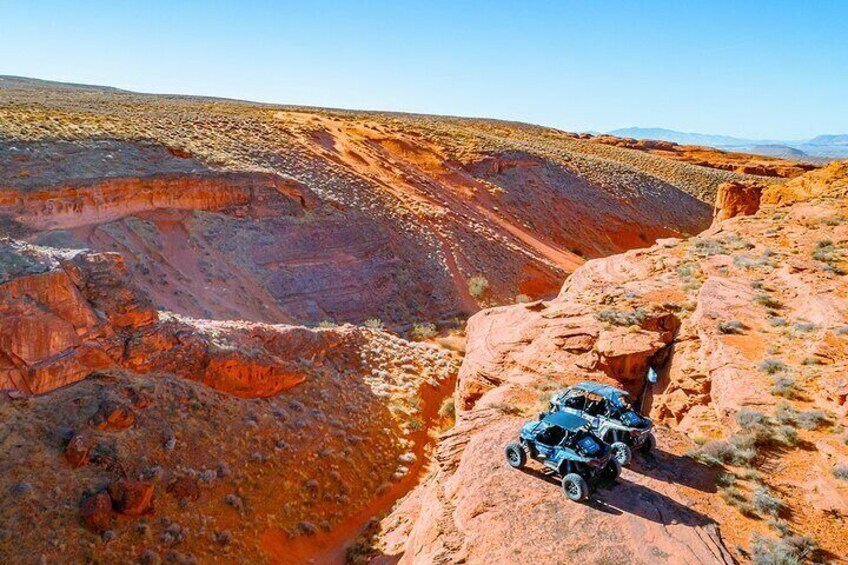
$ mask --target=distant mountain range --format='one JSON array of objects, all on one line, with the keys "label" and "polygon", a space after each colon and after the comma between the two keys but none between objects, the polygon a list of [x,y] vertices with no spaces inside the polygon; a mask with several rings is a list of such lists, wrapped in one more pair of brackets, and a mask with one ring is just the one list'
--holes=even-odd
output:
[{"label": "distant mountain range", "polygon": [[746,152],[764,155],[800,159],[806,158],[821,159],[831,159],[848,158],[848,134],[820,135],[808,140],[792,141],[766,139],[762,140],[748,139],[722,135],[683,132],[661,128],[649,128],[631,127],[610,131],[609,134],[621,137],[629,137],[637,139],[654,139],[670,141],[680,144],[709,146],[725,150]]}]

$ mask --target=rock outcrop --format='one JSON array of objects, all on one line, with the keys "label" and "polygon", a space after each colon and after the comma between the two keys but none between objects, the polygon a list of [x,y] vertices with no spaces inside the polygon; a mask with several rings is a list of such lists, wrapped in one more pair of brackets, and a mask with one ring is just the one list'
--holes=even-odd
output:
[{"label": "rock outcrop", "polygon": [[[588,262],[568,279],[554,300],[485,310],[470,318],[468,344],[456,392],[457,424],[440,442],[434,479],[421,486],[385,521],[382,548],[387,555],[402,555],[401,563],[480,563],[511,559],[542,560],[551,546],[566,552],[569,561],[652,563],[658,558],[679,563],[726,563],[747,559],[753,532],[773,539],[779,534],[759,518],[765,494],[776,499],[783,515],[794,517],[784,530],[814,536],[824,555],[845,555],[837,540],[848,536],[848,487],[836,477],[836,469],[848,460],[840,424],[848,414],[839,367],[848,355],[845,326],[848,315],[848,289],[845,280],[848,207],[835,164],[827,176],[818,171],[796,184],[817,186],[783,208],[766,203],[753,215],[737,215],[688,240],[661,240],[653,247]],[[655,458],[638,459],[614,488],[600,491],[586,506],[565,502],[555,482],[537,471],[517,472],[503,462],[502,447],[516,435],[522,421],[544,409],[552,390],[587,378],[624,387],[658,425],[659,450]],[[658,369],[660,381],[652,387],[644,381],[648,366]],[[525,543],[530,530],[541,543]]]},{"label": "rock outcrop", "polygon": [[725,182],[718,187],[715,206],[714,221],[719,222],[740,215],[753,215],[759,210],[763,187],[759,183]]}]

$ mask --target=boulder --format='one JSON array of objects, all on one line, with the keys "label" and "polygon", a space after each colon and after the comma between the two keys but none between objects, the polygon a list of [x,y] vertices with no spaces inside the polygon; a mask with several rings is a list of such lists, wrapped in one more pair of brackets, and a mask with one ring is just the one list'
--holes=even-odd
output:
[{"label": "boulder", "polygon": [[109,485],[108,492],[111,499],[114,510],[122,514],[132,516],[137,516],[152,512],[153,508],[154,486],[152,482],[146,481],[136,481],[120,480]]}]

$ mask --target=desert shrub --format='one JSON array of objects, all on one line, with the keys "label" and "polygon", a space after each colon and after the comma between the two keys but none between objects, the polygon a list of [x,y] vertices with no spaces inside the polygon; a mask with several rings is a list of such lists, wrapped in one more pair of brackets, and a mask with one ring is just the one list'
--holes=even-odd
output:
[{"label": "desert shrub", "polygon": [[413,327],[410,333],[412,338],[419,341],[435,337],[438,333],[436,325],[432,323],[427,322],[417,324]]},{"label": "desert shrub", "polygon": [[533,298],[525,294],[518,294],[515,299],[517,304],[523,304],[533,302]]},{"label": "desert shrub", "polygon": [[781,361],[773,358],[769,358],[762,361],[758,366],[759,369],[767,374],[772,375],[778,373],[784,372],[787,370],[787,366]]},{"label": "desert shrub", "polygon": [[701,257],[707,257],[717,255],[726,255],[730,253],[722,241],[711,239],[700,239],[695,241],[692,247],[695,254]]},{"label": "desert shrub", "polygon": [[826,415],[821,411],[802,411],[797,414],[796,418],[796,422],[798,426],[806,430],[815,430],[827,421]]},{"label": "desert shrub", "polygon": [[816,544],[812,539],[806,536],[799,536],[787,537],[781,540],[771,539],[755,533],[752,539],[751,560],[754,565],[800,565],[816,551]]},{"label": "desert shrub", "polygon": [[835,333],[838,335],[848,335],[848,326],[845,326],[838,328]]},{"label": "desert shrub", "polygon": [[483,276],[478,275],[471,277],[468,281],[468,288],[471,295],[476,298],[480,298],[485,293],[489,286],[489,281]]},{"label": "desert shrub", "polygon": [[366,320],[363,324],[365,327],[376,330],[384,330],[384,323],[378,318],[371,318]]},{"label": "desert shrub", "polygon": [[796,387],[796,382],[794,378],[789,376],[782,376],[775,379],[770,391],[774,395],[786,398],[793,399],[798,397],[798,391]]},{"label": "desert shrub", "polygon": [[769,490],[764,487],[758,487],[754,493],[752,500],[753,505],[757,512],[775,517],[779,515],[780,511],[783,507],[783,503],[769,492]]},{"label": "desert shrub", "polygon": [[775,409],[775,419],[781,424],[795,424],[798,412],[789,404],[785,402],[780,402]]},{"label": "desert shrub", "polygon": [[824,365],[824,360],[820,357],[814,356],[810,356],[812,357],[807,357],[802,360],[802,365],[807,366],[820,365]]},{"label": "desert shrub", "polygon": [[834,467],[832,472],[835,478],[845,481],[848,481],[848,465],[839,465]]},{"label": "desert shrub", "polygon": [[816,325],[810,322],[802,321],[803,322],[798,322],[794,325],[794,329],[798,332],[803,333],[809,333],[815,331],[818,327]]},{"label": "desert shrub", "polygon": [[766,292],[758,292],[754,297],[754,301],[758,304],[767,308],[778,309],[782,307],[782,303],[778,299],[774,297],[770,294]]},{"label": "desert shrub", "polygon": [[455,403],[453,396],[445,398],[441,404],[438,412],[440,417],[450,419],[455,419],[456,414]]},{"label": "desert shrub", "polygon": [[781,317],[772,317],[770,318],[769,319],[769,324],[773,327],[782,327],[787,325],[787,321],[785,318]]},{"label": "desert shrub", "polygon": [[725,334],[739,334],[743,333],[747,326],[739,320],[729,320],[731,321],[721,322],[716,325],[720,333]]},{"label": "desert shrub", "polygon": [[336,323],[330,320],[322,320],[318,325],[318,327],[323,328],[332,328],[337,327]]},{"label": "desert shrub", "polygon": [[689,456],[705,464],[713,466],[719,466],[726,463],[729,464],[742,466],[747,465],[755,458],[757,453],[752,441],[750,441],[744,436],[734,436],[728,440],[714,440],[708,441],[701,446],[690,451]]},{"label": "desert shrub", "polygon": [[745,254],[735,255],[733,259],[733,264],[738,268],[748,270],[755,270],[759,268],[773,266],[769,260],[771,253],[765,253],[760,257],[752,256]]},{"label": "desert shrub", "polygon": [[736,415],[736,420],[740,427],[744,429],[749,430],[756,426],[768,424],[768,419],[766,415],[761,412],[746,407],[742,407]]},{"label": "desert shrub", "polygon": [[615,326],[624,326],[641,325],[647,320],[648,314],[640,307],[629,312],[613,309],[602,310],[594,314],[595,318],[600,321]]},{"label": "desert shrub", "polygon": [[720,495],[725,502],[735,507],[744,515],[755,518],[756,514],[754,507],[749,503],[744,494],[744,493],[734,486],[731,486],[720,489]]}]

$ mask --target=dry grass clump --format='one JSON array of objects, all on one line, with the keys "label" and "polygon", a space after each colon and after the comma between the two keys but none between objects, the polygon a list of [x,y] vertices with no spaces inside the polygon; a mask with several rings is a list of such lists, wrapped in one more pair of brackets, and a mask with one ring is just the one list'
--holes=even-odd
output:
[{"label": "dry grass clump", "polygon": [[428,322],[420,323],[415,325],[410,332],[410,336],[417,341],[421,341],[432,338],[438,335],[438,330],[435,324]]},{"label": "dry grass clump", "polygon": [[742,334],[748,328],[745,324],[738,320],[732,320],[724,322],[718,322],[717,327],[720,333],[725,334]]},{"label": "dry grass clump", "polygon": [[752,537],[751,562],[755,565],[800,565],[810,558],[818,548],[816,542],[807,536],[791,536],[779,540],[765,537],[756,533]]},{"label": "dry grass clump", "polygon": [[594,316],[598,320],[604,323],[615,326],[641,326],[648,318],[648,314],[643,308],[637,308],[629,312],[616,309],[607,309],[596,312]]},{"label": "dry grass clump", "polygon": [[489,287],[489,282],[484,276],[477,275],[469,278],[467,283],[470,294],[477,299],[481,298]]},{"label": "dry grass clump", "polygon": [[745,467],[750,466],[762,450],[795,446],[798,442],[798,436],[796,431],[792,426],[783,424],[779,419],[773,419],[762,413],[748,408],[743,408],[735,416],[741,431],[725,440],[715,440],[707,441],[702,445],[689,451],[687,455],[705,464],[713,466],[720,466],[726,464]]}]

